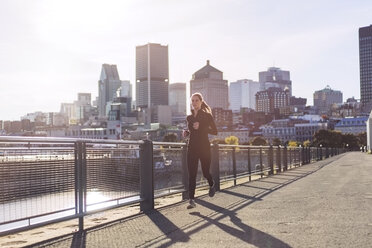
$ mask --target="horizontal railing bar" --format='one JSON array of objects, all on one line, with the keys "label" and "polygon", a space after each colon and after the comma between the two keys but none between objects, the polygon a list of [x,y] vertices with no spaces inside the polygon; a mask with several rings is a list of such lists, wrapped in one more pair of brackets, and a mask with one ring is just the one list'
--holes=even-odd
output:
[{"label": "horizontal railing bar", "polygon": [[51,143],[49,142],[62,143],[69,143],[82,142],[91,143],[112,144],[141,144],[144,142],[141,140],[119,140],[97,139],[92,139],[76,138],[72,138],[50,137],[24,137],[4,136],[0,136],[0,142],[44,142]]},{"label": "horizontal railing bar", "polygon": [[[65,221],[77,218],[79,216],[75,214],[73,215],[67,216],[54,219],[43,222],[38,223],[29,225],[22,227],[9,229],[0,233],[1,236],[11,234],[17,232],[28,230],[31,228],[35,228],[40,227],[47,225]],[[25,219],[28,220],[32,220],[33,218],[31,219]]]},{"label": "horizontal railing bar", "polygon": [[87,204],[85,205],[88,207],[89,207],[101,204],[108,203],[116,201],[124,200],[128,198],[134,198],[132,197],[140,198],[140,196],[138,195],[132,195],[134,196],[129,196],[116,198],[110,199],[103,201]]},{"label": "horizontal railing bar", "polygon": [[[159,198],[167,196],[176,194],[185,192],[187,190],[181,189],[177,190],[173,191],[175,192],[169,192],[157,194],[154,195],[154,198]],[[198,188],[200,187],[195,187]]]},{"label": "horizontal railing bar", "polygon": [[185,186],[183,185],[175,185],[175,186],[164,188],[158,189],[154,191],[158,191],[163,190],[163,191],[170,190],[176,190],[180,188],[182,188]]},{"label": "horizontal railing bar", "polygon": [[153,145],[168,145],[173,146],[171,145],[176,146],[184,146],[188,144],[181,142],[176,143],[178,142],[159,142],[155,141],[154,140]]},{"label": "horizontal railing bar", "polygon": [[74,207],[70,208],[69,208],[61,210],[50,212],[44,214],[34,215],[32,216],[19,219],[11,220],[12,221],[1,222],[0,225],[4,225],[16,222],[28,220],[36,218],[45,217],[49,215],[56,214],[63,212],[70,211],[68,210],[73,210],[76,208]]},{"label": "horizontal railing bar", "polygon": [[93,210],[86,211],[82,216],[85,216],[99,212],[112,209],[121,207],[130,205],[139,203],[144,201],[144,199],[143,198],[139,198],[137,199],[123,203],[119,203],[115,205],[105,207]]}]

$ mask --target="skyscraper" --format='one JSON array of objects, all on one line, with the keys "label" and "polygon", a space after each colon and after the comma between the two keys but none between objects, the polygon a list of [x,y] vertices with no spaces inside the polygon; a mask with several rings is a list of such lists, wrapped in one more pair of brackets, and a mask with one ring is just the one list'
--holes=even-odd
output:
[{"label": "skyscraper", "polygon": [[192,94],[196,92],[200,92],[203,96],[205,100],[211,108],[217,108],[228,109],[228,85],[227,80],[223,80],[223,73],[210,65],[209,60],[207,60],[207,64],[202,68],[193,74],[192,79],[190,82],[190,93]]},{"label": "skyscraper", "polygon": [[100,117],[108,116],[107,115],[107,102],[112,102],[114,98],[115,96],[116,98],[116,92],[119,88],[121,86],[121,82],[119,76],[116,65],[103,64],[102,67],[100,79],[98,82],[98,94],[99,92],[98,101],[98,112]]},{"label": "skyscraper", "polygon": [[359,28],[359,49],[360,71],[360,91],[362,107],[364,112],[370,112],[372,108],[372,25],[368,26]]},{"label": "skyscraper", "polygon": [[259,82],[256,82],[252,80],[244,79],[243,80],[239,80],[235,82],[231,82],[230,84],[229,91],[229,95],[230,109],[235,112],[239,112],[241,108],[248,108],[255,109],[256,103],[255,95],[259,91],[260,87]]},{"label": "skyscraper", "polygon": [[291,72],[282,70],[279,68],[274,67],[270,67],[267,71],[259,72],[259,77],[260,89],[261,91],[269,89],[271,87],[276,87],[280,88],[284,91],[287,87],[291,96],[292,94],[292,83],[290,79],[290,73]]},{"label": "skyscraper", "polygon": [[159,44],[149,43],[145,45],[136,47],[136,103],[137,107],[145,108],[158,105],[168,105],[169,70],[168,57],[168,46],[163,46]]},{"label": "skyscraper", "polygon": [[317,91],[314,92],[313,96],[314,106],[317,107],[321,114],[322,113],[326,113],[331,109],[331,105],[334,104],[342,103],[343,101],[343,95],[341,91],[339,91],[331,89],[329,85],[327,85],[324,89]]}]

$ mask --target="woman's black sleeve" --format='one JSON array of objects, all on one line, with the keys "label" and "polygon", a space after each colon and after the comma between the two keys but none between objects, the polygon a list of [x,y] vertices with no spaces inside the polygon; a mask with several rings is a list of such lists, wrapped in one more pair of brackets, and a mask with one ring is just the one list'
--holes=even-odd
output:
[{"label": "woman's black sleeve", "polygon": [[212,115],[209,115],[209,126],[208,133],[213,135],[217,135],[218,131],[217,133],[217,129]]},{"label": "woman's black sleeve", "polygon": [[188,116],[186,119],[188,128],[189,131],[193,130],[193,124],[190,119],[192,119]]}]

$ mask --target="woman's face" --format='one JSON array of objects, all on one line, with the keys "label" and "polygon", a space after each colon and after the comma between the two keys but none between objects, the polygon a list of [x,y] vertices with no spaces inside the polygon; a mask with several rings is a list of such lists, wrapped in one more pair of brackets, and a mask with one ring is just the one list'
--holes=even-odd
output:
[{"label": "woman's face", "polygon": [[193,109],[198,110],[202,107],[201,106],[202,103],[198,96],[194,95],[193,97],[192,95],[191,101]]}]

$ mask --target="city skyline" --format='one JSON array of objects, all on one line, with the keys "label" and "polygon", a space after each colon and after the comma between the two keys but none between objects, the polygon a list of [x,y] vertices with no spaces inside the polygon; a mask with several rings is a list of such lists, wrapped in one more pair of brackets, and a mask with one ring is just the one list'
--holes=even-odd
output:
[{"label": "city skyline", "polygon": [[354,96],[359,99],[360,95],[358,29],[372,24],[370,17],[372,4],[367,1],[330,1],[326,3],[319,1],[301,3],[294,1],[268,1],[264,3],[259,1],[175,1],[110,1],[103,6],[100,1],[10,1],[6,0],[1,2],[0,15],[2,32],[0,54],[0,120],[17,120],[25,114],[37,111],[50,112],[58,112],[62,102],[73,102],[78,92],[92,93],[92,100],[98,95],[97,85],[101,67],[104,63],[117,65],[121,80],[128,80],[135,86],[135,47],[152,42],[169,46],[169,83],[186,82],[188,88],[193,73],[203,66],[206,60],[210,60],[212,65],[224,73],[224,77],[229,83],[244,79],[258,80],[258,73],[274,66],[291,72],[292,92],[294,96],[308,98],[308,103],[312,103],[312,94],[328,85],[344,93],[344,99]]}]

